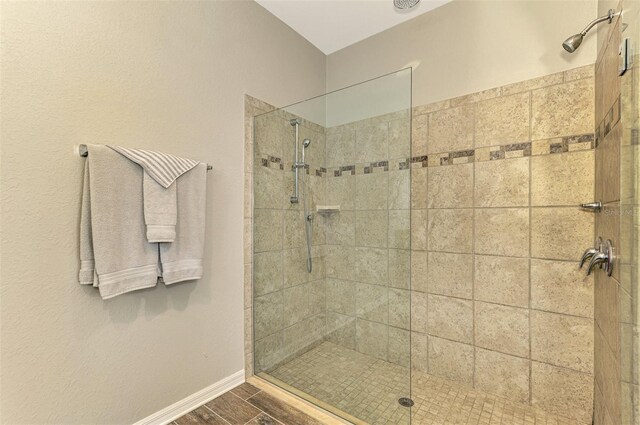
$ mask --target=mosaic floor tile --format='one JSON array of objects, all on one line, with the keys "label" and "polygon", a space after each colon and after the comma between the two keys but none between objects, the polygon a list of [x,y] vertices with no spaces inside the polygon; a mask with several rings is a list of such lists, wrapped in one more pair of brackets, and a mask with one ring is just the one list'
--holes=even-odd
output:
[{"label": "mosaic floor tile", "polygon": [[317,399],[372,425],[480,425],[578,425],[575,421],[555,416],[521,403],[514,402],[427,374],[413,371],[412,382],[412,398],[415,404],[411,409],[399,406],[398,399],[409,394],[409,372],[407,368],[374,358],[329,342],[324,343],[267,373],[269,375]]}]

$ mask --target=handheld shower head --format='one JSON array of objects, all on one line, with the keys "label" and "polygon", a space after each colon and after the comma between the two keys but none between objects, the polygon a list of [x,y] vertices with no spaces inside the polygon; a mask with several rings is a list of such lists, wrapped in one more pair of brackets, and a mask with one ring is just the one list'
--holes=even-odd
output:
[{"label": "handheld shower head", "polygon": [[562,45],[565,50],[570,53],[572,53],[576,51],[581,44],[584,38],[584,34],[580,33],[578,33],[568,38],[564,41]]},{"label": "handheld shower head", "polygon": [[305,149],[310,145],[311,141],[310,139],[304,139],[303,142],[303,148],[305,148]]}]

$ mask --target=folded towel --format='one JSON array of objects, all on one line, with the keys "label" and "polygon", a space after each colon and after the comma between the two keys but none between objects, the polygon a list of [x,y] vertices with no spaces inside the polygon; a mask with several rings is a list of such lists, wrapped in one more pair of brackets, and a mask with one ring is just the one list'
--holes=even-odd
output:
[{"label": "folded towel", "polygon": [[174,183],[177,178],[197,165],[199,161],[177,157],[173,155],[139,149],[133,149],[116,146],[109,147],[142,167],[144,171],[143,184],[144,213],[145,223],[147,227],[147,242],[174,242],[176,235],[175,227],[176,223],[177,209],[176,188]]},{"label": "folded towel", "polygon": [[79,277],[80,283],[97,285],[104,300],[131,291],[155,286],[159,277],[158,262],[158,244],[146,242],[143,212],[142,189],[141,184],[143,173],[140,167],[109,148],[97,145],[87,145],[89,154],[85,166],[85,177],[82,202],[80,254],[81,266]]},{"label": "folded towel", "polygon": [[177,282],[202,278],[203,272],[203,258],[205,231],[206,203],[206,164],[200,163],[191,170],[185,173],[175,182],[177,194],[178,215],[176,229],[177,236],[173,243],[160,243],[160,257],[162,269],[162,276],[164,283],[168,285]]},{"label": "folded towel", "polygon": [[146,236],[148,242],[173,242],[176,236],[177,208],[177,203],[176,184],[174,183],[166,189],[159,184],[145,171],[143,174],[143,200],[144,218],[146,226]]}]

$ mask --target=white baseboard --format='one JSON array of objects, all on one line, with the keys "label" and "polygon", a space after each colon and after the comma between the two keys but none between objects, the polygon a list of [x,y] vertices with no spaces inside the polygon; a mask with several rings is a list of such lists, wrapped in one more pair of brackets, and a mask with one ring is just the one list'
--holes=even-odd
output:
[{"label": "white baseboard", "polygon": [[135,423],[134,425],[164,425],[169,423],[235,387],[245,382],[245,373],[243,369],[171,405]]}]

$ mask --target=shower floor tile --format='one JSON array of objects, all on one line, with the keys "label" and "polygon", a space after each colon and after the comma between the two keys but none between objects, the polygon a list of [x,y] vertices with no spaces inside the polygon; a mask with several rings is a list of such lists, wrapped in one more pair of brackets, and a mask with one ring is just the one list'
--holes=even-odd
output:
[{"label": "shower floor tile", "polygon": [[397,399],[409,395],[409,369],[390,363],[329,342],[325,342],[267,373],[266,378],[272,377],[326,405],[333,406],[365,423],[374,425],[409,424],[409,414],[413,425],[568,425],[579,425],[575,421],[555,416],[521,403],[514,402],[436,377],[424,373],[413,371],[412,398],[415,404],[411,409],[400,406]]}]

